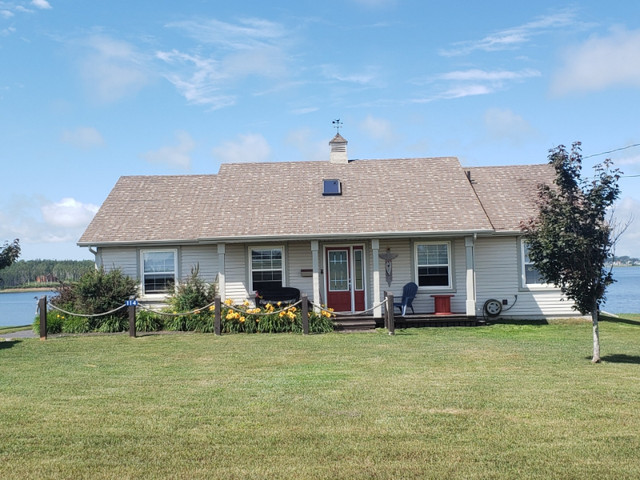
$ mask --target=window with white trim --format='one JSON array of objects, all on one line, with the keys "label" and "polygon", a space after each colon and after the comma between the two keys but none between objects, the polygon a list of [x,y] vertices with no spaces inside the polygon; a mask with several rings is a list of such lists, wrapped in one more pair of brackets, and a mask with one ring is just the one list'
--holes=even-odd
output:
[{"label": "window with white trim", "polygon": [[428,243],[417,243],[415,247],[416,271],[416,279],[419,287],[432,288],[452,288],[451,277],[451,263],[450,242],[430,242]]},{"label": "window with white trim", "polygon": [[144,250],[141,253],[142,285],[143,295],[164,294],[173,293],[176,283],[177,261],[177,250]]},{"label": "window with white trim", "polygon": [[536,267],[533,261],[529,258],[528,249],[528,245],[526,241],[522,240],[521,243],[521,255],[522,263],[521,267],[522,277],[522,287],[533,286],[543,286],[547,284],[544,279]]},{"label": "window with white trim", "polygon": [[281,247],[255,247],[249,249],[250,259],[250,269],[251,287],[252,291],[259,291],[282,287],[284,276],[284,249]]}]

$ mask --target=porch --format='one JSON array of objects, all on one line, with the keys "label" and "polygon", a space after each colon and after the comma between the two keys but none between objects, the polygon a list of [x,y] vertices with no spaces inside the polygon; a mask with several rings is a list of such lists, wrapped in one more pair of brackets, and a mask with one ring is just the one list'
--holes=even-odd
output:
[{"label": "porch", "polygon": [[[471,327],[484,325],[484,321],[474,316],[468,316],[464,314],[451,314],[447,315],[425,314],[418,313],[404,316],[398,315],[394,315],[394,321],[395,329],[433,327]],[[334,327],[336,331],[366,331],[385,327],[385,318],[368,315],[354,315],[352,316],[339,316],[334,321]]]}]

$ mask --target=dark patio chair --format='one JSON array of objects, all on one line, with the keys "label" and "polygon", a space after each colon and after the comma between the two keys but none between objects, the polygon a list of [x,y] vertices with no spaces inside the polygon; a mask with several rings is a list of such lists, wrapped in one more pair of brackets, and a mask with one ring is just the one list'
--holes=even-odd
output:
[{"label": "dark patio chair", "polygon": [[401,311],[401,315],[405,317],[407,308],[410,308],[412,313],[415,314],[412,303],[415,298],[417,294],[418,288],[418,284],[411,282],[406,284],[403,288],[402,298],[401,302],[394,302],[394,308],[399,308]]}]

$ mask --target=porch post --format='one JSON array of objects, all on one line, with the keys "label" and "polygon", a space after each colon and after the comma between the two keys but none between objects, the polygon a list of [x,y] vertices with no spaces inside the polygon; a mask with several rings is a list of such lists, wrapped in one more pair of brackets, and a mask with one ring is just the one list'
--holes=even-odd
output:
[{"label": "porch post", "polygon": [[465,237],[466,265],[466,316],[476,316],[476,295],[475,272],[475,260],[474,255],[475,239],[475,235]]},{"label": "porch post", "polygon": [[218,258],[218,293],[222,300],[222,301],[226,300],[226,291],[225,268],[225,262],[226,244],[222,243],[217,244]]},{"label": "porch post", "polygon": [[[380,297],[380,282],[379,259],[379,239],[371,239],[372,257],[373,288],[372,302],[375,305],[379,304],[381,300]],[[373,315],[376,317],[382,317],[382,306],[376,306],[373,311]]]},{"label": "porch post", "polygon": [[[312,263],[312,283],[313,281],[312,290],[312,302],[317,305],[321,304],[320,287],[320,276],[319,247],[319,243],[316,239],[311,241]],[[317,310],[317,307],[314,307],[314,310]]]}]

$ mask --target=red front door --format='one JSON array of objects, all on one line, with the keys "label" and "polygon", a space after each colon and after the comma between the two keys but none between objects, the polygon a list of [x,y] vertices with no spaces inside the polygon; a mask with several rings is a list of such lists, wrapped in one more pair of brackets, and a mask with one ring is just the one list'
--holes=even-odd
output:
[{"label": "red front door", "polygon": [[327,289],[327,306],[338,312],[364,311],[365,300],[364,253],[362,245],[353,247],[328,247],[326,251],[327,273],[326,277]]}]

